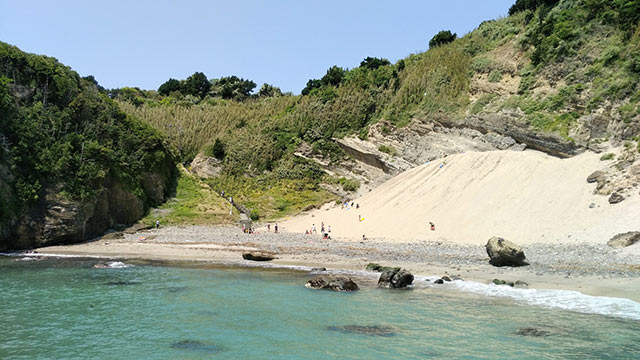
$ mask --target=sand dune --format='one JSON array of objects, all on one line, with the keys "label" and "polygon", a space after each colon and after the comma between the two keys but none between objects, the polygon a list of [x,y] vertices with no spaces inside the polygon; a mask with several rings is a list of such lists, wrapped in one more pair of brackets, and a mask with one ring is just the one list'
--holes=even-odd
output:
[{"label": "sand dune", "polygon": [[[281,226],[285,231],[303,232],[315,224],[319,232],[321,222],[331,226],[333,236],[360,239],[364,233],[368,238],[384,238],[389,241],[438,240],[460,243],[483,244],[492,236],[501,236],[521,244],[548,242],[576,242],[605,243],[615,234],[640,228],[640,196],[635,196],[615,205],[609,204],[606,197],[592,194],[596,185],[586,183],[586,176],[603,166],[598,154],[586,153],[567,159],[560,159],[535,151],[491,151],[487,152],[469,152],[447,157],[444,165],[442,160],[431,162],[402,173],[355,201],[361,208],[343,209],[339,206],[327,205],[321,209],[285,221]],[[436,231],[429,231],[428,221],[435,223]],[[595,202],[594,209],[588,206]],[[359,216],[365,219],[359,222]]]}]

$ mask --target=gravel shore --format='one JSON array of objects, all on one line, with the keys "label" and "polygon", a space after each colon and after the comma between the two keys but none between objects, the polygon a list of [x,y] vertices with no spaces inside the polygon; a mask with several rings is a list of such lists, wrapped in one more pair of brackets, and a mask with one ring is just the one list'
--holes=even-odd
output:
[{"label": "gravel shore", "polygon": [[[364,242],[338,238],[323,240],[319,234],[309,235],[283,232],[276,234],[272,232],[263,232],[251,234],[243,234],[237,227],[222,227],[190,226],[188,227],[171,227],[148,231],[149,242],[179,244],[199,243],[203,244],[210,243],[224,246],[249,247],[275,253],[279,255],[297,256],[309,259],[331,256],[347,259],[364,259],[369,262],[429,264],[457,268],[471,265],[484,266],[488,264],[488,258],[484,246],[462,245],[444,242],[431,242],[423,241],[408,243],[387,242],[382,239],[368,239]],[[640,276],[640,256],[623,254],[621,250],[612,248],[605,245],[597,246],[589,244],[534,244],[523,248],[531,265],[521,268],[536,274],[553,274],[569,276],[634,277]],[[126,235],[125,240],[134,242],[143,234]]]}]

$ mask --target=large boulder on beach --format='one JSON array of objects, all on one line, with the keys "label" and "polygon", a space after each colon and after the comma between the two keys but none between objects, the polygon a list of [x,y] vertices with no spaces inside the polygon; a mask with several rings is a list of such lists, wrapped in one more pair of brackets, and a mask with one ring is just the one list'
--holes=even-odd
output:
[{"label": "large boulder on beach", "polygon": [[597,170],[590,174],[587,178],[587,182],[590,183],[602,182],[606,180],[606,176],[605,172],[601,171],[602,170]]},{"label": "large boulder on beach", "polygon": [[253,261],[270,261],[276,258],[275,255],[267,253],[261,252],[246,252],[242,254],[243,259]]},{"label": "large boulder on beach", "polygon": [[370,263],[366,266],[365,270],[370,271],[379,272],[383,272],[391,270],[395,270],[396,272],[400,270],[400,267],[395,267],[385,266],[375,263]]},{"label": "large boulder on beach", "polygon": [[404,288],[413,283],[414,277],[410,272],[405,269],[395,268],[394,269],[388,270],[381,273],[378,283],[378,287],[391,288]]},{"label": "large boulder on beach", "polygon": [[519,266],[528,265],[524,252],[521,247],[512,242],[499,237],[493,237],[486,243],[486,251],[490,258],[490,264],[496,266]]},{"label": "large boulder on beach", "polygon": [[356,291],[360,288],[353,280],[348,277],[344,276],[333,276],[319,275],[309,280],[305,285],[305,287],[315,289],[323,289],[342,292]]},{"label": "large boulder on beach", "polygon": [[630,232],[618,234],[611,238],[607,243],[608,246],[616,248],[621,248],[629,246],[635,243],[640,242],[640,231],[632,231]]}]

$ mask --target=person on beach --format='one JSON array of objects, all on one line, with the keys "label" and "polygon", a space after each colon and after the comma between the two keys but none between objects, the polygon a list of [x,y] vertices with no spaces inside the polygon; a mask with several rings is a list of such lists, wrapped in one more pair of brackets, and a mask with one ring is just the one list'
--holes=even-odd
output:
[{"label": "person on beach", "polygon": [[359,205],[360,204],[356,203],[356,209],[359,209]]},{"label": "person on beach", "polygon": [[246,229],[245,224],[242,224],[242,232],[245,233],[246,233]]},{"label": "person on beach", "polygon": [[155,225],[156,229],[158,229],[160,225],[160,221],[158,220],[157,219]]},{"label": "person on beach", "polygon": [[325,229],[324,222],[321,222],[321,233],[325,233]]},{"label": "person on beach", "polygon": [[275,223],[274,230],[275,233],[278,233],[278,225],[279,224]]},{"label": "person on beach", "polygon": [[270,232],[270,224],[267,224],[267,231]]},{"label": "person on beach", "polygon": [[433,222],[429,222],[431,231],[435,231],[435,224]]},{"label": "person on beach", "polygon": [[329,234],[330,232],[331,234],[331,227],[332,226],[328,225],[328,230],[327,228]]},{"label": "person on beach", "polygon": [[312,224],[311,232],[314,234],[318,233],[317,232],[317,230],[315,224]]},{"label": "person on beach", "polygon": [[364,241],[368,240],[367,239],[365,235],[363,233],[362,240]]},{"label": "person on beach", "polygon": [[309,235],[309,230],[307,229],[305,229],[305,235]]}]

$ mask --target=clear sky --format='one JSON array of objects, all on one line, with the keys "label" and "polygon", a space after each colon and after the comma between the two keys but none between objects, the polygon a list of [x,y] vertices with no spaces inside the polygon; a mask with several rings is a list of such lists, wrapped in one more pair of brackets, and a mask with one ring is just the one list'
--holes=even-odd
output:
[{"label": "clear sky", "polygon": [[172,1],[160,0],[98,1],[86,0],[68,1],[0,0],[0,40],[17,46],[24,51],[52,56],[79,72],[82,76],[94,75],[101,85],[108,88],[135,86],[145,89],[155,89],[170,77],[183,79],[197,71],[203,72],[210,78],[234,75],[253,80],[259,86],[265,82],[278,86],[284,91],[300,92],[309,78],[320,78],[332,64],[347,68],[355,67],[367,56],[384,57],[394,62],[412,53],[427,50],[429,39],[440,30],[449,29],[461,36],[477,27],[481,21],[504,16],[515,0],[444,0],[380,1],[286,0]]}]

